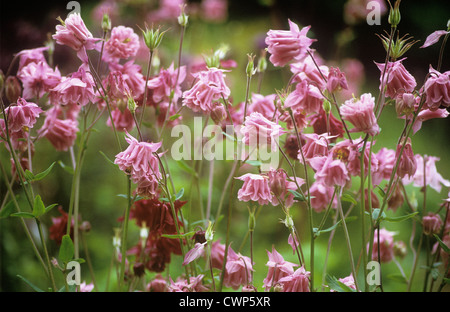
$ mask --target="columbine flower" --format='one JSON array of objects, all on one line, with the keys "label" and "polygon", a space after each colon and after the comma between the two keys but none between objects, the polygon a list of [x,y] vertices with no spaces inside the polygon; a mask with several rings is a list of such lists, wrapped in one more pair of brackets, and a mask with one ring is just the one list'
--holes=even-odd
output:
[{"label": "columbine flower", "polygon": [[161,147],[162,143],[139,142],[127,132],[126,142],[127,141],[129,145],[126,150],[117,154],[114,163],[118,165],[119,169],[130,175],[133,182],[137,184],[140,189],[147,192],[152,195],[156,194],[156,192],[158,185],[158,180],[162,178],[162,176],[159,170],[159,163],[158,158],[153,154]]},{"label": "columbine flower", "polygon": [[288,276],[294,273],[294,267],[298,265],[284,260],[281,254],[277,252],[274,246],[272,246],[272,253],[268,251],[267,252],[269,260],[266,265],[269,269],[266,277],[263,281],[263,286],[267,292],[274,286],[278,283],[279,279],[284,278],[282,277]]},{"label": "columbine flower", "polygon": [[123,65],[119,63],[110,63],[110,70],[113,72],[121,72],[123,82],[124,82],[133,98],[136,99],[140,97],[144,93],[145,87],[145,79],[142,73],[142,69],[140,65],[137,64],[132,60],[124,63]]},{"label": "columbine flower", "polygon": [[46,112],[46,118],[43,125],[41,129],[41,135],[45,136],[49,140],[56,150],[61,151],[66,151],[72,146],[73,146],[79,130],[77,126],[78,124],[76,120],[68,119],[60,119],[58,115],[60,112],[59,108],[55,106]]},{"label": "columbine flower", "polygon": [[28,102],[23,98],[19,97],[17,101],[16,105],[11,105],[5,109],[5,113],[7,117],[8,124],[8,128],[10,132],[16,132],[21,131],[25,129],[28,131],[28,129],[33,127],[36,121],[39,116],[43,111],[38,105],[34,103]]},{"label": "columbine flower", "polygon": [[329,74],[327,80],[327,91],[331,93],[342,90],[343,89],[347,90],[348,88],[347,80],[346,79],[345,74],[341,72],[339,68],[330,67]]},{"label": "columbine flower", "polygon": [[[384,63],[376,63],[381,73],[380,82],[380,90],[382,86],[386,87],[386,95],[393,99],[400,97],[405,92],[411,93],[416,86],[416,82],[414,77],[407,71],[402,62],[405,58],[394,62],[388,62],[386,72]],[[382,74],[384,70],[385,72],[384,79]]]},{"label": "columbine flower", "polygon": [[328,115],[322,107],[318,113],[309,116],[309,124],[313,127],[314,133],[319,134],[328,133],[329,130],[329,135],[336,137],[343,137],[344,132],[344,128],[342,122],[334,116],[331,112]]},{"label": "columbine flower", "polygon": [[431,110],[437,110],[440,106],[449,107],[450,105],[450,71],[445,72],[441,73],[434,69],[430,66],[429,72],[430,76],[425,83],[424,90],[426,94],[426,99],[425,103],[427,107]]},{"label": "columbine flower", "polygon": [[333,159],[331,154],[328,156],[321,156],[315,157],[309,160],[311,167],[316,171],[315,176],[317,182],[328,186],[333,187],[337,185],[342,187],[346,185],[350,178],[348,171],[344,163],[339,159]]},{"label": "columbine flower", "polygon": [[[330,203],[333,197],[334,190],[334,186],[329,186],[319,182],[315,181],[311,186],[309,190],[311,199],[311,205],[314,210],[319,213],[326,209]],[[334,196],[332,207],[337,209],[337,196]]]},{"label": "columbine flower", "polygon": [[30,99],[34,97],[41,98],[45,93],[49,91],[57,85],[61,81],[61,76],[58,68],[52,69],[46,62],[42,62],[36,63],[30,63],[22,68],[22,69],[18,74],[18,78],[22,81],[23,87],[23,98]]},{"label": "columbine flower", "polygon": [[[328,156],[328,147],[331,142],[330,140],[334,137],[323,135],[319,135],[315,133],[311,133],[309,134],[305,134],[302,136],[306,139],[306,143],[302,147],[302,151],[303,155],[307,160],[314,157],[319,156]],[[302,162],[302,157],[300,152],[298,155],[298,159]]]},{"label": "columbine flower", "polygon": [[[260,113],[266,118],[270,120],[273,116],[275,111],[275,108],[276,94],[270,94],[266,96],[262,95],[263,94],[252,93],[251,100],[247,108],[247,114],[250,114],[254,112],[258,112]],[[246,103],[242,103],[243,106]]]},{"label": "columbine flower", "polygon": [[18,71],[19,73],[22,69],[22,68],[31,63],[47,62],[46,61],[44,54],[42,53],[50,48],[48,47],[39,47],[41,48],[29,49],[20,51],[16,56],[20,56]]},{"label": "columbine flower", "polygon": [[297,190],[297,184],[300,186],[306,182],[302,179],[297,177],[297,183],[290,181],[286,173],[283,169],[278,169],[276,170],[270,170],[268,173],[270,190],[273,194],[271,202],[272,206],[278,206],[279,202],[278,198],[283,201],[285,206],[289,207],[293,204],[294,200],[294,195],[288,190]]},{"label": "columbine flower", "polygon": [[426,156],[426,162],[424,160],[424,157],[416,153],[415,157],[417,164],[417,168],[414,175],[410,178],[403,179],[403,183],[406,185],[414,181],[413,185],[417,187],[424,187],[424,162],[425,162],[425,172],[426,178],[425,185],[429,186],[438,192],[440,192],[443,184],[446,187],[450,187],[450,181],[443,178],[438,172],[436,166],[436,162],[440,160],[440,158],[433,156]]},{"label": "columbine flower", "polygon": [[[405,145],[405,146],[401,155],[401,157],[397,170],[397,174],[400,178],[404,178],[407,174],[410,178],[411,177],[415,174],[417,167],[417,162],[413,152],[412,149],[411,143],[409,137],[408,140]],[[397,145],[396,156],[396,160],[399,156],[400,158],[400,152],[402,147],[402,143]]]},{"label": "columbine flower", "polygon": [[[120,108],[115,108],[115,109],[111,111],[111,116],[114,123],[115,128],[119,131],[124,131],[128,132],[132,130],[133,129],[135,124],[133,116],[131,112],[128,108],[124,108],[122,111]],[[107,121],[107,125],[111,127],[112,127],[111,119],[109,118]]]},{"label": "columbine flower", "polygon": [[310,57],[307,57],[298,62],[290,63],[290,69],[293,74],[293,82],[297,83],[305,80],[309,83],[317,87],[321,90],[325,90],[326,86],[323,76],[328,78],[330,71],[329,67],[323,64],[323,61],[321,57],[317,55],[314,55],[314,59]]},{"label": "columbine flower", "polygon": [[260,148],[264,146],[271,146],[271,150],[274,151],[277,149],[277,145],[275,142],[281,135],[285,133],[282,127],[276,123],[271,121],[266,118],[261,114],[257,112],[254,112],[245,118],[245,125],[240,128],[240,132],[243,136],[242,141],[243,143],[252,147],[256,147]]},{"label": "columbine flower", "polygon": [[290,31],[282,30],[268,30],[265,42],[268,46],[267,50],[271,55],[269,59],[275,66],[283,67],[292,60],[301,60],[306,54],[309,47],[315,40],[307,37],[306,35],[310,28],[310,26],[305,27],[300,30],[297,24],[289,20]]},{"label": "columbine flower", "polygon": [[201,111],[209,114],[213,108],[212,103],[222,98],[222,96],[226,99],[228,98],[231,92],[224,81],[225,75],[223,70],[212,67],[204,71],[201,71],[192,75],[198,80],[193,87],[183,93],[183,105],[184,105],[190,108],[195,112]]},{"label": "columbine flower", "polygon": [[234,290],[238,289],[242,285],[246,285],[252,282],[251,279],[251,271],[254,271],[250,258],[247,257],[235,252],[230,246],[228,252],[227,259],[224,276],[224,286],[233,288]]},{"label": "columbine flower", "polygon": [[423,231],[425,235],[439,234],[443,224],[441,217],[438,214],[432,213],[427,214],[429,215],[423,216],[422,221],[423,227]]},{"label": "columbine flower", "polygon": [[223,22],[227,17],[228,1],[226,0],[204,0],[201,2],[202,16],[205,20],[206,20],[210,22]]},{"label": "columbine flower", "polygon": [[189,278],[189,284],[187,280],[179,277],[175,283],[170,277],[170,283],[168,287],[168,291],[171,292],[203,292],[209,290],[202,284],[202,280],[204,276],[205,275],[201,274],[200,275],[192,277]]},{"label": "columbine flower", "polygon": [[395,161],[395,156],[396,152],[393,150],[382,147],[379,152],[374,155],[378,161],[378,169],[372,173],[372,185],[379,185],[383,179],[388,180],[394,167]]},{"label": "columbine flower", "polygon": [[[379,257],[382,263],[387,263],[391,261],[394,257],[394,232],[390,232],[383,228],[378,232],[378,228],[374,232],[374,240],[372,250],[372,254],[371,259],[377,261]],[[378,257],[378,249],[381,251]],[[367,249],[370,248],[368,244]],[[377,239],[379,235],[379,240]]]},{"label": "columbine flower", "polygon": [[[355,280],[354,279],[353,275],[350,275],[344,278],[339,278],[338,281],[342,283],[352,289],[356,290]],[[334,292],[334,290],[330,290],[333,292]]]},{"label": "columbine flower", "polygon": [[450,31],[442,30],[437,30],[439,31],[435,31],[428,36],[427,37],[424,43],[420,48],[425,48],[430,46],[438,42],[441,36],[448,34]]},{"label": "columbine flower", "polygon": [[370,135],[375,135],[379,133],[380,129],[377,123],[376,117],[374,111],[375,99],[370,93],[366,93],[361,95],[360,99],[355,99],[355,98],[345,101],[345,104],[340,107],[340,111],[343,119],[351,122],[355,127],[349,131],[353,132],[362,132],[366,133]]},{"label": "columbine flower", "polygon": [[111,31],[111,36],[109,40],[105,43],[104,48],[104,54],[103,58],[109,62],[116,62],[120,59],[126,59],[132,57],[136,55],[140,45],[139,37],[132,28],[119,25],[121,26],[114,27]]},{"label": "columbine flower", "polygon": [[261,205],[265,205],[269,203],[272,199],[272,195],[270,191],[269,182],[268,177],[261,175],[248,173],[236,178],[245,182],[238,192],[238,199],[241,201],[257,201]]},{"label": "columbine flower", "polygon": [[315,113],[319,112],[322,106],[322,101],[323,97],[318,88],[304,80],[299,83],[297,83],[294,91],[289,94],[285,100],[284,105],[285,108],[290,108],[294,111],[299,111],[306,114]]},{"label": "columbine flower", "polygon": [[283,288],[283,292],[310,292],[309,286],[310,272],[305,270],[304,266],[299,267],[294,273],[284,277],[277,281],[282,284]]},{"label": "columbine flower", "polygon": [[167,282],[161,275],[162,274],[157,274],[153,280],[149,283],[147,284],[146,289],[147,291],[152,292],[166,292],[168,291],[168,287]]}]

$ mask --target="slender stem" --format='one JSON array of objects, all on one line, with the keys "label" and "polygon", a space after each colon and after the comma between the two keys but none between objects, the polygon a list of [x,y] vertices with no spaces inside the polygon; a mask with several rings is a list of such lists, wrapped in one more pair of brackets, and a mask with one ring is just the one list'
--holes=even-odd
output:
[{"label": "slender stem", "polygon": [[437,67],[437,71],[440,71],[442,63],[444,49],[448,38],[449,37],[449,33],[447,33],[444,38],[440,50],[438,63]]},{"label": "slender stem", "polygon": [[121,285],[124,280],[125,272],[126,257],[127,247],[127,240],[128,232],[129,220],[129,216],[132,204],[131,191],[131,180],[132,179],[128,178],[127,192],[128,198],[128,203],[126,207],[123,226],[121,242],[121,265],[120,276],[119,285]]},{"label": "slender stem", "polygon": [[44,254],[46,258],[50,279],[52,283],[52,285],[53,289],[56,293],[57,289],[54,277],[53,275],[52,264],[51,264],[47,248],[45,243],[44,236],[42,231],[42,227],[39,220],[36,217],[36,221],[39,233],[44,251]]},{"label": "slender stem", "polygon": [[154,51],[153,50],[149,50],[149,57],[147,67],[146,79],[144,93],[142,105],[143,106],[139,123],[141,126],[145,110],[147,98],[148,87],[148,83],[153,56]]},{"label": "slender stem", "polygon": [[[360,164],[360,173],[361,177],[360,186],[361,207],[360,211],[361,225],[361,239],[362,247],[363,263],[364,277],[368,276],[367,275],[367,256],[365,250],[366,246],[365,239],[365,209],[366,211],[365,204],[365,176],[364,178],[365,172],[364,163],[365,153],[367,141],[367,135],[364,141],[363,148],[361,153]],[[364,287],[365,292],[368,288],[367,280],[365,281]],[[370,194],[370,190],[368,187],[369,192]],[[356,279],[356,276],[353,277]],[[371,209],[369,212],[371,213]]]}]

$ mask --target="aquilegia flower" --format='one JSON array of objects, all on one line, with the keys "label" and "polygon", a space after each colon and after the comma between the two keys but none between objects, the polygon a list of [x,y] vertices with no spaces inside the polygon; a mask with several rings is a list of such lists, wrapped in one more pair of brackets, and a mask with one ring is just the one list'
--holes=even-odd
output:
[{"label": "aquilegia flower", "polygon": [[238,199],[241,201],[255,201],[262,205],[268,204],[272,200],[272,196],[269,184],[269,180],[267,176],[255,174],[248,173],[236,178],[245,182],[238,192]]},{"label": "aquilegia flower", "polygon": [[269,259],[266,265],[268,268],[268,272],[266,277],[263,281],[263,286],[267,292],[268,291],[277,284],[280,279],[287,276],[294,274],[294,267],[298,265],[284,260],[284,259],[280,253],[279,254],[273,245],[272,248],[272,252],[267,251],[268,257]]},{"label": "aquilegia flower", "polygon": [[362,132],[366,133],[370,135],[375,135],[379,133],[380,129],[377,123],[376,117],[374,111],[375,99],[370,93],[366,93],[361,95],[360,99],[355,99],[355,98],[345,101],[345,104],[340,107],[340,111],[343,119],[351,122],[355,127],[349,131],[353,132]]},{"label": "aquilegia flower", "polygon": [[450,105],[450,71],[445,72],[441,73],[434,69],[430,66],[429,72],[430,76],[425,83],[424,90],[426,94],[426,106],[431,110],[437,110],[440,106],[449,107]]},{"label": "aquilegia flower", "polygon": [[15,106],[14,103],[5,109],[5,113],[7,117],[8,124],[8,128],[10,132],[16,132],[21,131],[25,128],[33,128],[36,121],[39,116],[43,111],[38,105],[34,103],[28,102],[23,98],[19,97]]},{"label": "aquilegia flower", "polygon": [[104,59],[109,62],[115,62],[121,59],[126,59],[132,57],[136,55],[139,49],[140,45],[139,37],[132,28],[120,25],[111,29],[111,36],[109,40],[105,43],[104,48]]},{"label": "aquilegia flower", "polygon": [[262,114],[257,112],[254,112],[245,118],[245,125],[240,128],[240,132],[243,136],[242,141],[244,144],[248,145],[252,148],[261,148],[266,146],[270,146],[272,151],[275,151],[277,148],[276,140],[286,132],[283,129],[280,125],[265,118]]},{"label": "aquilegia flower", "polygon": [[380,90],[382,86],[386,87],[386,96],[387,96],[393,99],[400,97],[404,92],[411,93],[416,86],[416,81],[414,77],[407,71],[402,62],[405,58],[394,62],[388,62],[387,68],[384,75],[384,82],[383,79],[383,73],[385,69],[385,63],[376,63],[381,73],[380,78]]}]

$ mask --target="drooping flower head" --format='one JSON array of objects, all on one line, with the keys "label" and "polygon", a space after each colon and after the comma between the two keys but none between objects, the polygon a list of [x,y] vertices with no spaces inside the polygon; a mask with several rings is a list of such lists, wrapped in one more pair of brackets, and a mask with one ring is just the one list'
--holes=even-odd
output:
[{"label": "drooping flower head", "polygon": [[345,101],[345,104],[340,107],[340,111],[343,119],[347,120],[353,124],[354,128],[349,131],[353,132],[362,132],[366,133],[370,135],[375,135],[379,133],[380,129],[377,123],[376,117],[374,111],[375,99],[370,93],[366,93],[361,95],[360,99],[355,98]]},{"label": "drooping flower head", "polygon": [[400,155],[402,144],[398,144],[397,147],[396,154],[396,158],[401,157],[399,163],[397,170],[397,174],[400,178],[404,178],[407,174],[410,177],[414,176],[415,173],[417,168],[417,162],[413,152],[411,142],[409,138],[408,137],[408,141],[406,143],[402,153],[401,156]]},{"label": "drooping flower head", "polygon": [[265,118],[262,114],[257,112],[254,112],[245,118],[245,125],[240,128],[240,132],[243,136],[242,141],[244,144],[248,145],[252,148],[255,147],[262,148],[266,146],[270,146],[272,151],[275,151],[277,148],[276,140],[286,132],[283,129],[280,125]]},{"label": "drooping flower head", "polygon": [[268,30],[265,42],[268,47],[267,49],[270,54],[269,60],[276,66],[282,67],[293,60],[301,60],[306,54],[309,47],[315,40],[307,37],[306,35],[310,28],[310,26],[305,27],[300,30],[297,24],[288,19],[290,30]]},{"label": "drooping flower head", "polygon": [[[401,97],[403,93],[409,93],[413,92],[417,84],[415,78],[407,71],[402,62],[406,58],[393,62],[389,62],[385,71],[385,63],[376,63],[381,73],[380,78],[380,90],[382,86],[386,87],[386,96],[387,96],[393,99]],[[383,78],[383,71],[384,73],[384,81]]]},{"label": "drooping flower head", "polygon": [[236,291],[241,285],[247,285],[252,282],[251,278],[252,276],[251,272],[254,271],[252,262],[250,258],[237,253],[229,246],[228,251],[227,260],[224,274],[224,287],[230,287]]},{"label": "drooping flower head", "polygon": [[16,104],[12,104],[5,109],[5,113],[7,117],[8,124],[8,128],[10,132],[16,132],[21,131],[25,129],[27,130],[33,127],[36,121],[39,116],[43,111],[37,104],[31,102],[27,102],[24,98],[19,97]]},{"label": "drooping flower head", "polygon": [[282,278],[278,281],[283,287],[283,292],[310,292],[309,286],[310,278],[310,272],[305,270],[304,266],[299,267],[301,268],[296,269],[294,273],[286,276]]},{"label": "drooping flower head", "polygon": [[423,230],[424,234],[429,235],[435,234],[439,234],[443,224],[443,222],[441,218],[438,214],[434,213],[428,213],[428,215],[422,217]]},{"label": "drooping flower head", "polygon": [[272,200],[272,196],[269,185],[269,180],[267,176],[255,174],[248,173],[236,178],[245,182],[238,192],[238,199],[241,201],[253,201],[257,202],[261,205],[266,205]]},{"label": "drooping flower head", "polygon": [[70,147],[74,145],[78,130],[78,121],[71,119],[61,119],[60,115],[60,111],[59,107],[55,106],[46,112],[46,118],[40,132],[49,140],[56,150],[61,151],[67,151]]},{"label": "drooping flower head", "polygon": [[54,71],[46,62],[40,61],[42,62],[36,63],[32,62],[22,68],[18,74],[18,78],[22,81],[23,89],[23,98],[27,99],[31,99],[34,97],[38,98],[42,98],[46,92],[48,92],[53,88],[59,83],[61,79],[61,75],[57,67]]},{"label": "drooping flower head", "polygon": [[[378,229],[375,230],[374,235],[374,239],[371,258],[373,260],[378,261],[378,257],[381,263],[387,263],[391,261],[394,257],[394,232],[389,231],[383,228],[378,233]],[[369,250],[369,245],[367,247]]]},{"label": "drooping flower head", "polygon": [[425,103],[428,108],[433,111],[437,110],[441,106],[448,108],[450,105],[450,71],[445,72],[441,73],[434,69],[430,66],[429,72],[430,76],[425,83],[424,90],[426,94],[426,101]]},{"label": "drooping flower head", "polygon": [[[415,158],[417,166],[415,173],[412,177],[405,177],[402,182],[406,185],[413,182],[413,185],[417,187],[424,187],[424,185],[429,186],[438,192],[441,192],[442,186],[450,187],[450,181],[443,178],[441,174],[437,171],[436,162],[440,160],[440,158],[433,156],[423,156],[419,154],[415,154]],[[423,178],[425,173],[425,179]]]},{"label": "drooping flower head", "polygon": [[305,114],[318,113],[322,107],[322,103],[323,97],[318,88],[304,80],[296,84],[295,90],[289,94],[285,100],[284,105],[285,108],[290,108],[294,111],[299,111]]},{"label": "drooping flower head", "polygon": [[127,59],[136,55],[139,49],[140,44],[139,37],[132,28],[120,25],[111,29],[111,36],[104,46],[104,59],[109,62],[116,62],[121,59]]},{"label": "drooping flower head", "polygon": [[298,265],[284,260],[281,254],[277,252],[273,245],[272,248],[272,252],[267,251],[268,257],[269,259],[266,265],[268,268],[268,272],[266,277],[263,281],[263,286],[267,292],[268,291],[277,284],[280,279],[284,277],[288,276],[294,273],[294,267]]}]

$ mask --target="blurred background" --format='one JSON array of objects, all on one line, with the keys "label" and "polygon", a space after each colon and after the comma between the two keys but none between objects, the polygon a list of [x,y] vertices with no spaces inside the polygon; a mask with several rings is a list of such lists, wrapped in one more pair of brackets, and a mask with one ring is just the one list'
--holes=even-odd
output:
[{"label": "blurred background", "polygon": [[[224,44],[229,46],[228,58],[236,61],[237,65],[227,76],[234,104],[245,100],[245,68],[247,64],[247,54],[252,53],[258,57],[264,46],[264,39],[269,29],[288,29],[288,18],[302,26],[312,25],[308,37],[318,39],[312,46],[327,64],[344,64],[346,60],[357,60],[363,74],[358,78],[360,92],[378,93],[379,71],[374,62],[384,62],[385,52],[377,35],[389,30],[386,13],[381,18],[381,25],[368,25],[364,17],[358,16],[352,6],[365,1],[336,0],[332,1],[279,1],[275,0],[223,1],[226,8],[208,12],[202,6],[203,1],[186,1],[190,18],[183,45],[183,62],[209,53]],[[103,120],[97,126],[99,131],[91,137],[82,174],[80,207],[83,220],[89,220],[92,228],[86,238],[100,291],[105,289],[111,268],[113,228],[120,226],[118,219],[122,214],[127,201],[117,195],[126,193],[126,181],[122,173],[106,162],[100,151],[112,158],[116,154],[114,136]],[[58,16],[64,18],[70,12],[65,1],[34,1],[25,4],[19,1],[1,1],[0,69],[6,73],[15,54],[24,49],[41,47],[55,31]],[[105,8],[110,14],[113,26],[123,25],[132,27],[138,35],[145,24],[161,24],[163,29],[168,29],[158,53],[161,67],[168,67],[176,58],[179,42],[179,28],[175,19],[157,15],[163,1],[126,0],[122,1],[79,1],[82,17],[94,37],[101,37],[101,13]],[[406,55],[405,65],[420,86],[430,66],[436,66],[441,42],[426,49],[419,49],[429,34],[436,30],[446,29],[450,14],[450,2],[440,0],[420,1],[406,0],[401,3],[400,35],[408,34],[419,41]],[[49,286],[17,219],[0,219],[0,291],[32,291],[17,275],[22,275],[43,289]],[[289,261],[295,262],[296,258],[287,242],[287,229],[278,220],[284,216],[276,207],[266,206],[258,216],[255,232],[255,285],[260,288],[267,273],[267,253],[274,246]],[[441,157],[436,167],[444,178],[450,179],[449,146],[448,134],[450,129],[448,119],[434,119],[424,123],[422,130],[413,136],[413,148],[415,153]],[[34,187],[47,203],[57,203],[63,207],[68,206],[71,183],[71,176],[59,166],[55,166],[50,175]],[[337,230],[327,264],[327,272],[337,277],[344,277],[351,274],[343,232]],[[236,202],[230,239],[233,249],[249,257],[249,245],[246,236],[248,215],[246,205]],[[383,113],[380,124],[383,131],[376,143],[375,152],[383,146],[394,149],[404,122],[396,118],[395,109],[390,105]],[[37,171],[45,169],[53,162],[71,163],[68,153],[56,152],[48,141],[42,139],[36,146],[34,165]],[[269,65],[262,84],[261,93],[266,95],[283,88],[291,77],[288,68],[280,69]],[[412,220],[399,223],[385,223],[386,228],[396,232],[395,240],[404,241],[409,247],[405,258],[399,261],[408,276],[412,266],[413,256],[409,246]],[[69,48],[55,44],[54,61],[63,76],[79,68],[79,61]],[[215,165],[212,202],[213,214],[221,195],[223,183],[231,167],[230,161]],[[399,268],[392,262],[382,266],[384,279],[385,291],[405,291],[405,284],[398,280]],[[305,258],[309,258],[309,231],[306,211],[302,206],[294,211],[296,225],[304,242]],[[323,281],[320,272],[325,263],[328,234],[316,239],[316,284],[320,289]],[[194,187],[190,182],[190,176],[174,163],[169,162],[177,189],[185,188],[185,200]],[[445,187],[440,194],[430,188],[428,194],[428,210],[434,212],[448,195]],[[204,161],[200,183],[204,208],[209,189],[208,174],[209,164]],[[360,250],[359,225],[354,226],[350,223],[349,228],[355,252]],[[176,276],[181,270],[181,257],[174,256],[170,266],[170,274]],[[425,272],[419,264],[413,290],[421,290]],[[60,216],[55,208],[43,222],[47,234],[52,222],[51,217]],[[131,227],[129,246],[134,245],[139,234],[138,227]],[[215,235],[224,243],[226,222],[222,222]],[[0,149],[0,161],[10,167],[9,157],[2,145]],[[442,71],[450,70],[450,61],[447,47],[442,66]],[[407,188],[421,203],[422,193],[410,184]],[[191,203],[194,219],[201,216],[194,208],[199,206],[196,195]],[[57,255],[58,247],[53,241],[49,241],[50,254]],[[405,204],[395,212],[396,217],[409,212]],[[0,180],[0,200],[6,192],[5,181]],[[146,68],[146,53],[135,61]],[[81,279],[89,283],[91,279],[86,268]],[[170,143],[171,137],[169,131],[163,138]],[[315,214],[315,222],[319,222],[323,214]],[[148,272],[148,280],[155,274]],[[254,79],[252,89],[257,89]]]}]

